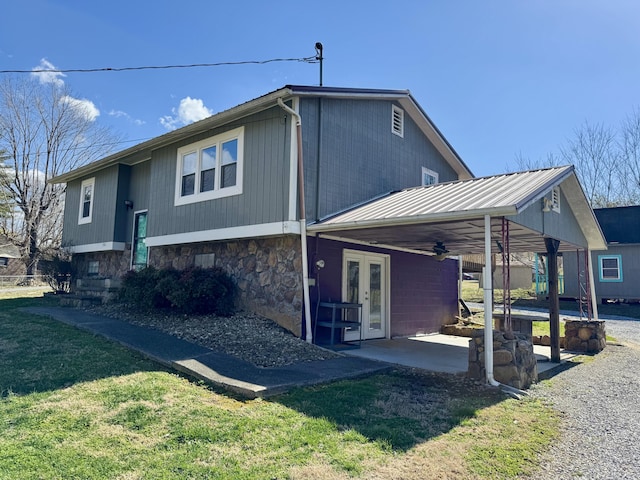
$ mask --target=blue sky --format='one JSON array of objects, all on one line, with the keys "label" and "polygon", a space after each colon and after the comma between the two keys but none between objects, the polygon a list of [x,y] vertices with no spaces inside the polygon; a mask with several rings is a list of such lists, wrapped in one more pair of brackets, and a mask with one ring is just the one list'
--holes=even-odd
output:
[{"label": "blue sky", "polygon": [[[3,3],[0,36],[0,70],[30,70],[43,64],[43,60],[60,69],[171,65],[307,57],[315,54],[314,43],[324,43],[324,84],[329,86],[408,89],[476,175],[489,175],[515,168],[516,154],[537,160],[556,150],[585,121],[615,126],[640,105],[640,3],[636,0],[483,0],[303,1],[153,1],[23,0]],[[266,65],[95,73],[71,73],[56,78],[73,90],[75,98],[92,103],[97,121],[111,126],[128,141],[145,140],[207,114],[221,111],[288,84],[318,85],[318,65],[302,63],[274,63]]]}]

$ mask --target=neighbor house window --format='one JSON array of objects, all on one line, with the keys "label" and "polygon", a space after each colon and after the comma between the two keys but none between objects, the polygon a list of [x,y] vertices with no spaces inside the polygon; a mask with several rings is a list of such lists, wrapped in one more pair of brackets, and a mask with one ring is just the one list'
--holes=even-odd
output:
[{"label": "neighbor house window", "polygon": [[241,127],[178,149],[175,204],[180,205],[218,198],[242,193],[242,177],[244,128]]},{"label": "neighbor house window", "polygon": [[82,182],[81,187],[81,193],[79,209],[79,217],[78,224],[84,224],[92,222],[93,201],[94,197],[95,177]]},{"label": "neighbor house window", "polygon": [[598,255],[600,279],[601,282],[622,282],[623,278],[621,260],[622,260],[621,255]]},{"label": "neighbor house window", "polygon": [[394,105],[392,107],[392,132],[400,137],[404,137],[404,111],[400,108]]},{"label": "neighbor house window", "polygon": [[0,267],[7,267],[8,265],[8,257],[0,257]]},{"label": "neighbor house window", "polygon": [[438,183],[438,173],[425,167],[422,167],[422,178],[421,182],[422,186],[431,185]]}]

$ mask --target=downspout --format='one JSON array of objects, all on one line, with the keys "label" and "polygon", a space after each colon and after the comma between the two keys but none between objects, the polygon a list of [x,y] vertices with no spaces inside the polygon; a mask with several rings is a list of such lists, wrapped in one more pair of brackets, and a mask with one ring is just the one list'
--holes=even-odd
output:
[{"label": "downspout", "polygon": [[484,219],[485,227],[485,265],[483,270],[484,314],[484,344],[486,377],[487,383],[495,387],[499,387],[504,391],[515,398],[520,398],[520,395],[527,395],[526,392],[511,386],[503,384],[495,380],[493,373],[494,366],[493,357],[493,314],[492,310],[493,300],[492,275],[491,264],[491,219],[490,215],[485,215]]},{"label": "downspout", "polygon": [[280,97],[277,100],[279,106],[284,110],[290,114],[296,119],[296,125],[297,137],[296,141],[297,147],[298,173],[298,186],[301,246],[303,277],[303,296],[305,323],[305,341],[309,343],[313,343],[311,320],[311,313],[309,291],[308,264],[307,239],[306,228],[306,219],[304,183],[303,156],[302,141],[301,118],[297,112],[285,104]]}]

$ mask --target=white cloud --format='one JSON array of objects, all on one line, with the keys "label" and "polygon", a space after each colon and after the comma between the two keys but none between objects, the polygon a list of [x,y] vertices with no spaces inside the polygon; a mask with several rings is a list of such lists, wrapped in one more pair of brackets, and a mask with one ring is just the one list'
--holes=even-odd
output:
[{"label": "white cloud", "polygon": [[136,119],[132,118],[128,113],[120,110],[112,110],[108,112],[108,115],[111,116],[118,118],[124,118],[130,122],[131,122],[137,126],[140,126],[145,124],[146,122],[144,120]]},{"label": "white cloud", "polygon": [[65,96],[60,99],[61,103],[62,102],[68,103],[76,112],[84,116],[87,120],[91,121],[95,121],[100,114],[100,112],[93,102],[87,99],[77,99],[70,96]]},{"label": "white cloud", "polygon": [[[35,70],[30,74],[37,78],[41,83],[46,84],[52,83],[59,87],[64,86],[64,80],[61,79],[66,76],[62,72],[45,71],[48,70],[56,70],[56,67],[50,62],[44,58],[40,60],[40,64],[31,70]],[[39,70],[41,71],[34,71]]]},{"label": "white cloud", "polygon": [[181,126],[195,122],[211,116],[213,112],[205,106],[201,99],[193,99],[189,97],[181,99],[178,109],[172,108],[172,115],[168,115],[160,118],[160,123],[168,130],[173,130]]}]

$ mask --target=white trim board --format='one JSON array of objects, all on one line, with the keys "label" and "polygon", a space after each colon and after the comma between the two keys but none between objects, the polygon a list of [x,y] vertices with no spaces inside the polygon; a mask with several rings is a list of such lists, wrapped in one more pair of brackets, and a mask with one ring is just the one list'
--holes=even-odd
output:
[{"label": "white trim board", "polygon": [[146,238],[146,246],[152,247],[212,241],[227,240],[259,237],[274,236],[288,234],[300,234],[300,227],[299,222],[290,221],[263,224],[242,226],[183,233],[149,237]]},{"label": "white trim board", "polygon": [[103,243],[98,243],[79,245],[69,247],[70,253],[86,253],[106,251],[125,251],[125,242],[101,242]]}]

